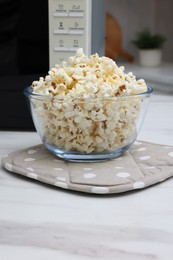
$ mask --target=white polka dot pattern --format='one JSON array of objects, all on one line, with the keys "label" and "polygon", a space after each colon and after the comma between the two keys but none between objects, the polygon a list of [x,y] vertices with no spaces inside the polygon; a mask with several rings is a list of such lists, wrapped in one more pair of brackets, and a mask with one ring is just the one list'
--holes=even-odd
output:
[{"label": "white polka dot pattern", "polygon": [[137,141],[136,141],[135,140],[134,145],[138,145],[136,146],[141,145],[141,142]]},{"label": "white polka dot pattern", "polygon": [[27,170],[33,172],[35,170],[33,168],[29,167],[28,166]]},{"label": "white polka dot pattern", "polygon": [[66,178],[64,177],[63,177],[59,176],[61,177],[57,177],[55,178],[61,182],[66,182]]},{"label": "white polka dot pattern", "polygon": [[27,153],[31,155],[37,152],[37,150],[32,149],[34,150],[29,150]]},{"label": "white polka dot pattern", "polygon": [[139,182],[134,182],[133,185],[133,189],[140,189],[145,187],[145,183],[141,181],[137,181]]},{"label": "white polka dot pattern", "polygon": [[133,190],[142,189],[154,184],[161,182],[173,176],[173,147],[169,146],[163,146],[140,141],[136,141],[134,145],[124,155],[109,161],[93,163],[76,163],[67,162],[57,158],[51,154],[41,145],[28,148],[26,150],[14,152],[8,155],[2,156],[2,166],[10,172],[18,173],[32,179],[47,183],[64,189],[70,189],[95,194],[103,194],[118,193]]},{"label": "white polka dot pattern", "polygon": [[26,162],[30,162],[35,161],[35,158],[25,158],[24,161]]},{"label": "white polka dot pattern", "polygon": [[13,166],[9,163],[5,163],[5,168],[9,171],[13,171]]},{"label": "white polka dot pattern", "polygon": [[60,181],[57,182],[56,181],[54,185],[62,188],[67,189],[68,187],[67,183]]},{"label": "white polka dot pattern", "polygon": [[152,157],[148,155],[147,156],[143,156],[139,158],[139,159],[143,161],[148,160]]},{"label": "white polka dot pattern", "polygon": [[27,175],[27,177],[37,180],[38,180],[38,175],[32,172],[28,172]]},{"label": "white polka dot pattern", "polygon": [[119,177],[123,178],[127,178],[131,175],[129,173],[125,172],[118,172],[116,175]]},{"label": "white polka dot pattern", "polygon": [[136,150],[139,152],[141,152],[146,151],[146,147],[142,147]]},{"label": "white polka dot pattern", "polygon": [[91,189],[92,193],[100,194],[104,194],[109,193],[109,188],[107,187],[94,187]]},{"label": "white polka dot pattern", "polygon": [[96,176],[96,174],[92,173],[87,173],[83,175],[85,177],[83,178],[89,179],[97,177]]}]

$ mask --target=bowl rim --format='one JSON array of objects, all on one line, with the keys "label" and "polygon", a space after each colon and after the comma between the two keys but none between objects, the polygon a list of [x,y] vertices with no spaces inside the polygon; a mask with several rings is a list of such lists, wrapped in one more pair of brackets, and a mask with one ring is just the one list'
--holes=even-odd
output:
[{"label": "bowl rim", "polygon": [[147,91],[139,93],[127,95],[111,97],[105,97],[87,98],[81,98],[75,97],[77,98],[63,97],[63,98],[58,96],[46,95],[34,93],[32,92],[33,88],[32,86],[25,87],[23,91],[24,95],[29,98],[32,97],[32,98],[41,99],[56,99],[60,101],[66,100],[79,101],[90,101],[107,100],[111,100],[111,101],[115,99],[117,102],[117,99],[129,98],[134,97],[149,97],[153,92],[153,87],[150,85],[147,86]]}]

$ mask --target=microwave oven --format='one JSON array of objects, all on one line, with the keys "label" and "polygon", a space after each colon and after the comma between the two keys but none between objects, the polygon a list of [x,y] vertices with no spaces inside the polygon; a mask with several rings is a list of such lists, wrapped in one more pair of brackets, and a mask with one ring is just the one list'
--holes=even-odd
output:
[{"label": "microwave oven", "polygon": [[49,0],[48,6],[49,18],[49,66],[54,68],[55,64],[60,64],[70,56],[74,55],[78,48],[83,48],[85,54],[89,55],[94,53],[98,53],[100,55],[104,55],[105,31],[105,14],[106,0]]}]

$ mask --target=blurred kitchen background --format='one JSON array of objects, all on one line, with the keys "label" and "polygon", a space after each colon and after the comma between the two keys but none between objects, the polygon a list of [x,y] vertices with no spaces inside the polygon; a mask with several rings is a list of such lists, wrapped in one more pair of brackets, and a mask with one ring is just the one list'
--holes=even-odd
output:
[{"label": "blurred kitchen background", "polygon": [[[35,129],[34,128],[23,94],[24,87],[29,86],[32,82],[40,76],[46,75],[49,69],[48,9],[48,0],[32,0],[28,1],[14,0],[0,0],[0,129],[27,130]],[[173,17],[172,11],[173,9],[173,0],[145,0],[141,1],[137,0],[106,0],[106,11],[113,16],[118,24],[121,31],[122,43],[122,48],[134,58],[132,62],[119,54],[115,59],[118,65],[125,65],[127,71],[133,71],[136,76],[144,78],[148,83],[153,85],[157,93],[173,94],[173,35],[172,31]],[[154,33],[158,33],[164,35],[166,40],[163,46],[163,55],[161,65],[156,67],[143,67],[139,65],[138,56],[138,49],[132,42],[137,32],[147,27]],[[114,28],[112,28],[112,34],[114,34]],[[98,28],[102,30],[105,28]]]},{"label": "blurred kitchen background", "polygon": [[162,34],[166,37],[166,41],[163,47],[163,60],[169,62],[173,62],[173,33],[172,29],[173,17],[172,11],[173,11],[173,0],[145,0],[141,1],[137,0],[107,0],[107,10],[116,18],[120,25],[122,30],[123,36],[123,44],[124,48],[134,55],[137,60],[138,58],[138,53],[136,48],[131,42],[132,39],[134,39],[136,33],[140,31],[146,27],[150,28],[152,32]]}]

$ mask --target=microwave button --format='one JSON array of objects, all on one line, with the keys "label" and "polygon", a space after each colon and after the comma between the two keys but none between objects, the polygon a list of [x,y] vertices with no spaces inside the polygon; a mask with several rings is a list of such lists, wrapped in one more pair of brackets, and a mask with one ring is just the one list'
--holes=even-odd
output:
[{"label": "microwave button", "polygon": [[64,29],[60,29],[58,30],[54,30],[54,34],[63,35],[65,35],[69,34],[69,31]]},{"label": "microwave button", "polygon": [[54,51],[59,52],[68,51],[70,50],[66,47],[54,47]]},{"label": "microwave button", "polygon": [[54,12],[53,15],[55,17],[68,17],[68,13],[66,12]]},{"label": "microwave button", "polygon": [[84,12],[82,11],[74,11],[76,12],[72,11],[74,12],[70,11],[69,13],[69,17],[83,17],[84,16]]},{"label": "microwave button", "polygon": [[78,48],[74,47],[70,47],[72,48],[69,48],[69,52],[76,52]]},{"label": "microwave button", "polygon": [[72,35],[83,35],[84,34],[84,30],[82,29],[69,29],[69,34]]}]

